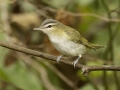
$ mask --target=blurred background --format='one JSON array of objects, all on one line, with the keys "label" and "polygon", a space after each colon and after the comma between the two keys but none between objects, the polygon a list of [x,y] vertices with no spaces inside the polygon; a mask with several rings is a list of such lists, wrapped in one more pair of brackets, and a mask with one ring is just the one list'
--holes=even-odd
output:
[{"label": "blurred background", "polygon": [[[116,65],[120,65],[120,0],[0,0],[0,41],[2,41],[10,43],[28,48],[57,56],[61,54],[53,47],[49,41],[47,36],[41,32],[37,31],[33,31],[33,28],[40,26],[43,21],[48,18],[52,18],[57,20],[64,24],[72,27],[79,31],[86,39],[92,43],[108,46],[106,48],[100,49],[96,51],[92,50],[85,55],[81,58],[79,63],[86,65],[112,65],[112,64]],[[46,60],[45,59],[32,56],[22,53],[11,50],[6,48],[0,47],[0,90],[120,90],[120,72],[100,71],[96,71],[92,72],[86,77],[82,74],[80,69],[76,69],[72,66],[67,65]]]}]

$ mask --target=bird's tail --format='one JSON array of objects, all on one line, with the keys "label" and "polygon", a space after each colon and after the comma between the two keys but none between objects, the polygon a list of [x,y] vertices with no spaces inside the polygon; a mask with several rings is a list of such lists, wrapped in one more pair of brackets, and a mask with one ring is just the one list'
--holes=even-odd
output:
[{"label": "bird's tail", "polygon": [[93,49],[95,50],[101,48],[105,48],[106,46],[99,45],[95,44],[92,44]]}]

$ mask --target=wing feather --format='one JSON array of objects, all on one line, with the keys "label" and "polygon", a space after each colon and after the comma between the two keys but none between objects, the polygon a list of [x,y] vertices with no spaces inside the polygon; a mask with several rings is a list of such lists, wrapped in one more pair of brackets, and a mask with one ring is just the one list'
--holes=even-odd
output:
[{"label": "wing feather", "polygon": [[86,40],[78,31],[68,26],[67,26],[64,32],[68,35],[73,42],[79,43],[85,45],[86,47],[94,49],[94,48],[91,43]]}]

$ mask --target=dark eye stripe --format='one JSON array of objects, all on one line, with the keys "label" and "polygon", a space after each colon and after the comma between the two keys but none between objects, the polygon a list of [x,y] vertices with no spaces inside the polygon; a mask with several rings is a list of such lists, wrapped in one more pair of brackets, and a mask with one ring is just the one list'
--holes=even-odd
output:
[{"label": "dark eye stripe", "polygon": [[46,26],[49,28],[51,28],[51,25]]},{"label": "dark eye stripe", "polygon": [[44,27],[48,28],[48,26],[52,26],[50,27],[57,25],[57,23],[50,23],[43,26]]}]

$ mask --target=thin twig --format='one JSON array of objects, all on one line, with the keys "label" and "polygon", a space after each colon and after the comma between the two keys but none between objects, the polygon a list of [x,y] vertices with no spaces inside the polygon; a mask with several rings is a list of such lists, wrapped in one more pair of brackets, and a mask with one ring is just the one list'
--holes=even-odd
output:
[{"label": "thin twig", "polygon": [[[73,13],[69,11],[65,11],[66,14],[77,17],[82,16],[82,17],[87,16],[94,17],[107,22],[120,22],[120,19],[110,19],[106,17],[101,16],[94,13]],[[58,10],[48,7],[45,7],[45,10],[48,10],[52,12],[57,12]]]},{"label": "thin twig", "polygon": [[28,0],[24,0],[24,2],[26,2],[31,5],[38,14],[46,18],[50,18],[46,13],[41,10],[40,10],[32,3]]},{"label": "thin twig", "polygon": [[[49,66],[49,67],[60,79],[61,77],[61,81],[62,80],[68,85],[70,86],[68,87],[74,88],[72,89],[77,90],[77,86],[74,84],[75,83],[70,80],[65,76],[58,70],[52,65],[48,62],[46,61],[44,61],[43,64],[47,66]],[[35,59],[40,60],[38,58]]]},{"label": "thin twig", "polygon": [[[109,21],[108,26],[108,30],[110,37],[110,39],[107,46],[109,47],[105,49],[107,50],[104,52],[106,54],[103,55],[104,59],[108,59],[107,58],[109,52],[107,51],[110,51],[110,47],[112,46],[111,43],[111,35],[112,37],[111,32],[111,23]],[[107,72],[105,70],[103,73],[103,82],[105,90],[109,90],[108,84],[107,81]],[[110,11],[107,5],[106,6],[106,2],[103,0],[101,0],[102,3],[108,15],[109,20],[111,17],[109,11]],[[108,53],[106,53],[106,52],[107,52]],[[113,63],[113,62],[112,61],[112,63]],[[106,64],[106,63],[105,62],[105,64]]]},{"label": "thin twig", "polygon": [[[115,36],[114,35],[112,31],[112,23],[110,22],[109,21],[108,26],[109,40],[108,46],[109,48],[105,50],[107,51],[106,55],[107,53],[106,57],[110,52],[110,59],[114,65],[114,61],[113,63],[114,59],[114,54],[113,41]],[[113,18],[111,17],[111,13],[108,6],[104,0],[102,0],[102,3],[107,13],[109,19]],[[115,79],[116,87],[117,85],[117,90],[119,90],[118,80],[117,73],[118,72],[114,72],[114,75],[113,75]],[[106,83],[105,89],[108,90],[109,90],[107,82],[107,75],[105,71],[104,74],[104,80]],[[108,51],[109,51],[109,52],[108,53]]]},{"label": "thin twig", "polygon": [[51,81],[50,81],[47,73],[45,68],[38,63],[32,60],[30,64],[29,62],[30,66],[31,66],[38,71],[40,76],[41,76],[41,79],[47,90],[56,90],[56,87],[53,85],[52,85]]},{"label": "thin twig", "polygon": [[[43,63],[42,61],[42,66],[44,64],[45,65],[49,68],[55,73],[56,73],[57,76],[67,84],[67,85],[75,90],[77,90],[77,86],[76,85],[75,86],[73,82],[66,77],[58,70],[52,65],[48,62],[46,61],[44,61]],[[17,53],[17,57],[16,55],[17,59],[19,57],[22,61],[23,59],[25,63],[31,66],[39,72],[39,74],[41,74],[41,70],[40,70],[41,68],[40,64],[38,67],[38,64],[36,69],[35,67],[37,66],[32,63],[37,63],[35,62],[39,63],[36,61],[40,61],[41,62],[40,58],[38,57],[34,58],[37,59],[33,62],[33,61],[32,57],[28,56],[29,55],[25,55],[22,53]],[[52,89],[48,88],[51,90],[54,90]],[[31,61],[26,61],[29,60]],[[50,84],[49,86],[51,86]],[[44,80],[44,79],[43,78],[43,80]],[[46,87],[47,87],[47,86],[46,85]],[[47,88],[47,90],[48,90],[48,89]]]},{"label": "thin twig", "polygon": [[[120,85],[119,78],[117,72],[115,72],[113,73],[115,81],[117,88],[117,90],[119,90],[120,89]],[[119,22],[114,33],[113,34],[113,38],[114,40],[115,36],[117,36],[117,31],[118,33],[120,23]],[[119,3],[118,8],[119,10],[120,6],[120,0],[117,2],[119,2],[118,5]],[[117,12],[119,19],[120,17],[120,12]]]},{"label": "thin twig", "polygon": [[[20,46],[21,45],[21,41],[20,43],[19,40],[16,38],[15,37],[13,34],[10,24],[10,17],[8,9],[8,1],[6,0],[2,0],[0,3],[0,10],[1,18],[1,22],[3,26],[1,27],[3,27],[2,31],[5,32],[6,36],[6,37],[8,41],[19,42]],[[9,38],[10,37],[12,38]]]},{"label": "thin twig", "polygon": [[[47,54],[33,50],[22,47],[8,43],[2,42],[0,42],[0,46],[8,48],[16,51],[24,53],[35,56],[44,58],[52,61],[56,61],[57,57],[52,55]],[[94,71],[98,71],[102,70],[107,71],[105,70],[110,71],[120,71],[120,66],[107,65],[95,66],[88,66],[77,63],[76,66],[76,68],[82,69],[83,74],[86,76],[90,73],[88,72]],[[73,66],[72,62],[64,58],[63,57],[60,61],[60,62],[65,64],[72,65]]]}]

